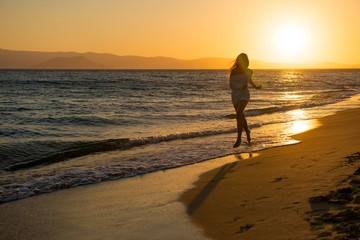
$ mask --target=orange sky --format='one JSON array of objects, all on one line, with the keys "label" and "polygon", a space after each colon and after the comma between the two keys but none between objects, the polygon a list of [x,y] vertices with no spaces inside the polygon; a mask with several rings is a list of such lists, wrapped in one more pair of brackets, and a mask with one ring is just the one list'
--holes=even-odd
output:
[{"label": "orange sky", "polygon": [[348,64],[360,64],[360,0],[254,0],[248,1],[220,0],[65,0],[0,0],[0,48],[15,50],[50,51],[104,52],[122,55],[163,56],[187,59],[206,57],[234,57],[241,52],[247,52],[250,58],[271,62],[294,62],[311,60],[320,61],[329,61]]}]

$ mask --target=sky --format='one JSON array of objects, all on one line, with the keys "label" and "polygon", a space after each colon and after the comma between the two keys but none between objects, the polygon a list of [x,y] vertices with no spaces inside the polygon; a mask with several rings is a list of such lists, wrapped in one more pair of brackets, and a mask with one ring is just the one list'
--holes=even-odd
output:
[{"label": "sky", "polygon": [[64,51],[110,53],[121,55],[134,55],[150,57],[163,56],[184,59],[193,59],[207,57],[219,57],[234,58],[241,52],[247,53],[251,59],[273,62],[294,62],[311,61],[334,62],[348,64],[360,64],[360,0],[246,0],[87,0],[0,0],[0,49],[35,51]]}]

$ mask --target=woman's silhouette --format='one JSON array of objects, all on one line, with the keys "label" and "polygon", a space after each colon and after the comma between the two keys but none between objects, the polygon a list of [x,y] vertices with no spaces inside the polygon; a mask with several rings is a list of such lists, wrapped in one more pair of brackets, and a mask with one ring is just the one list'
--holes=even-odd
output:
[{"label": "woman's silhouette", "polygon": [[237,139],[233,147],[239,147],[241,143],[241,137],[243,128],[247,135],[247,139],[249,143],[251,142],[250,131],[247,122],[245,118],[244,111],[250,99],[250,93],[248,88],[248,84],[252,85],[256,89],[261,89],[263,85],[256,85],[252,79],[253,71],[250,69],[248,69],[249,63],[248,57],[245,53],[241,53],[236,59],[235,62],[229,71],[229,84],[232,91],[232,102],[234,106],[236,111],[237,127],[238,134]]}]

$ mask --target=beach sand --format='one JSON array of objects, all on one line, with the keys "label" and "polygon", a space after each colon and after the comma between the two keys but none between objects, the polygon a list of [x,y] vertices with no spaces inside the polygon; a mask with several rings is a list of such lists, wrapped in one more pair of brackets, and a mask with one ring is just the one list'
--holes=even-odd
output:
[{"label": "beach sand", "polygon": [[178,201],[179,196],[186,190],[191,188],[201,173],[214,169],[225,164],[248,158],[250,154],[246,153],[211,160],[188,166],[150,173],[130,178],[73,188],[36,196],[16,201],[0,204],[0,239],[25,239],[29,240],[50,239],[107,239],[121,240],[158,239],[191,239],[202,240],[207,239],[200,228],[195,226],[186,213],[186,209],[183,203]]},{"label": "beach sand", "polygon": [[[360,129],[357,125],[360,121],[360,108],[341,112],[335,115],[317,121],[320,127],[294,136],[295,139],[301,140],[300,144],[269,149],[255,154],[238,154],[183,167],[151,173],[131,178],[63,190],[6,203],[0,205],[0,239],[226,239],[310,239],[322,235],[341,234],[331,229],[334,224],[329,221],[329,226],[317,216],[326,217],[321,214],[333,211],[341,211],[353,200],[347,195],[347,202],[333,203],[336,199],[328,196],[331,191],[340,193],[343,186],[354,180],[348,176],[353,174],[359,164],[356,160],[350,161],[346,157],[360,150]],[[331,210],[332,205],[336,205],[337,210]],[[357,193],[353,187],[355,199]]]},{"label": "beach sand", "polygon": [[[344,111],[328,117],[318,120],[320,126],[309,131],[292,136],[302,143],[261,151],[260,156],[226,165],[203,174],[192,189],[183,194],[180,199],[186,204],[188,213],[195,222],[204,229],[205,235],[213,239],[310,239],[314,238],[325,239],[332,239],[336,236],[343,236],[350,237],[345,239],[359,239],[359,235],[351,238],[351,232],[357,231],[360,235],[360,227],[356,222],[360,221],[359,203],[360,197],[356,200],[357,195],[360,194],[358,186],[351,183],[360,181],[355,171],[359,166],[360,162],[355,162],[359,158],[356,154],[352,157],[346,158],[360,150],[360,109],[353,109]],[[340,230],[339,225],[346,225]],[[341,218],[342,214],[348,217]]]}]

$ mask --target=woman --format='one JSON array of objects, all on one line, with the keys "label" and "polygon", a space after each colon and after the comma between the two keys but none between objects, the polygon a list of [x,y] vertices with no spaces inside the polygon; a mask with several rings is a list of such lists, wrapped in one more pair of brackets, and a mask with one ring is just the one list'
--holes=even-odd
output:
[{"label": "woman", "polygon": [[250,144],[250,140],[251,142],[250,131],[245,118],[244,111],[250,99],[250,93],[248,88],[248,84],[252,85],[256,89],[261,89],[263,85],[256,85],[252,79],[253,71],[248,69],[249,63],[248,57],[245,53],[241,53],[236,59],[234,65],[230,68],[229,75],[229,84],[232,91],[232,102],[234,106],[236,111],[237,127],[238,134],[237,139],[233,147],[235,148],[240,146],[241,140],[242,130],[244,129],[247,135],[247,139]]}]

